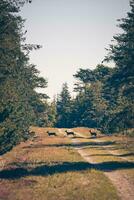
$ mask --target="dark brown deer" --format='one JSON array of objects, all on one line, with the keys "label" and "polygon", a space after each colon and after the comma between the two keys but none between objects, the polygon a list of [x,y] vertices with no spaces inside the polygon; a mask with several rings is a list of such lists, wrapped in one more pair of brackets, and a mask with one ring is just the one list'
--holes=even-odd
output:
[{"label": "dark brown deer", "polygon": [[56,136],[56,133],[55,132],[47,131],[48,135],[51,136]]},{"label": "dark brown deer", "polygon": [[66,130],[65,132],[67,133],[67,137],[69,135],[73,135],[74,136],[75,135],[73,131],[70,131]]},{"label": "dark brown deer", "polygon": [[98,134],[94,131],[90,130],[89,131],[91,135],[91,136],[96,137],[97,135]]}]

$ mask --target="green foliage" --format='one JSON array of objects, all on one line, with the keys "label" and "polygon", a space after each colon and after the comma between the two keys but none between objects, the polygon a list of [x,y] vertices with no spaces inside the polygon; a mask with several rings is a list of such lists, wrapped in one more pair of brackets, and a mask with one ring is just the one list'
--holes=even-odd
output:
[{"label": "green foliage", "polygon": [[56,107],[56,100],[55,97],[49,106],[49,111],[48,115],[49,123],[49,127],[54,127],[56,123],[57,110]]},{"label": "green foliage", "polygon": [[[24,21],[18,14],[21,5],[23,5],[26,1],[17,1],[1,0],[0,3],[0,59],[0,94],[1,98],[0,103],[0,154],[2,154],[9,150],[15,145],[26,138],[27,138],[26,134],[27,135],[29,127],[32,124],[36,117],[37,108],[37,104],[41,104],[41,100],[39,94],[35,92],[35,89],[39,87],[46,87],[47,82],[41,77],[39,77],[39,73],[35,66],[29,64],[29,59],[28,54],[30,45],[24,45],[25,40],[25,36],[23,32]],[[39,48],[39,45],[32,45],[31,47],[36,49]]]},{"label": "green foliage", "polygon": [[62,89],[62,90],[60,94],[57,99],[57,121],[56,126],[59,127],[70,127],[70,122],[71,106],[71,98],[70,94],[68,90],[68,87],[67,83],[64,83]]},{"label": "green foliage", "polygon": [[125,128],[132,128],[134,123],[133,119],[134,115],[134,92],[133,94],[134,88],[134,1],[130,1],[131,8],[131,12],[127,12],[127,17],[117,21],[121,22],[120,23],[119,26],[122,30],[124,32],[115,36],[114,37],[114,44],[110,45],[109,53],[107,57],[104,59],[107,61],[113,60],[114,61],[116,66],[111,76],[107,81],[105,85],[105,90],[103,91],[109,91],[109,95],[107,95],[109,101],[110,108],[108,114],[108,116],[110,112],[110,117],[109,121],[108,126],[111,131],[119,131]]},{"label": "green foliage", "polygon": [[50,104],[46,99],[45,101],[44,101],[40,104],[38,108],[38,112],[36,113],[36,117],[34,125],[41,127],[53,127],[55,125],[56,121],[56,104],[54,99]]},{"label": "green foliage", "polygon": [[[109,77],[113,70],[103,65],[99,65],[93,70],[85,69],[84,71],[80,69],[74,76],[80,81],[78,83],[77,81],[77,86],[75,89],[78,93],[75,100],[74,101],[74,109],[73,114],[74,112],[74,117],[73,117],[75,121],[74,125],[81,126],[96,127],[100,127],[101,122],[107,108],[107,102],[103,97],[103,87],[105,80]],[[85,80],[84,76],[86,75],[86,82],[82,80]],[[77,89],[78,86],[78,91]]]}]

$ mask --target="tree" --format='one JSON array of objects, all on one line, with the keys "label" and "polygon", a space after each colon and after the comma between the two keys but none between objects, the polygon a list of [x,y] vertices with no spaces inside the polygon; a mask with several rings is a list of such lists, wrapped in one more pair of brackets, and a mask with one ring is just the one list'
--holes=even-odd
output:
[{"label": "tree", "polygon": [[28,131],[29,127],[33,122],[36,116],[35,111],[34,102],[40,102],[40,94],[35,92],[35,88],[42,87],[42,88],[46,87],[47,82],[41,77],[39,77],[39,73],[34,65],[29,64],[29,59],[28,54],[29,50],[34,48],[37,49],[41,46],[37,45],[24,45],[25,40],[25,36],[23,32],[24,20],[18,15],[21,5],[25,3],[25,1],[19,1],[1,0],[0,3],[0,65],[0,94],[1,98],[0,101],[0,154],[4,153],[11,149],[12,147],[28,137]]},{"label": "tree", "polygon": [[118,20],[120,23],[118,26],[122,29],[122,33],[119,34],[114,36],[114,44],[111,44],[109,49],[108,50],[109,52],[105,59],[105,61],[109,61],[113,60],[115,64],[115,67],[113,73],[109,79],[108,79],[106,84],[105,85],[105,91],[109,91],[110,95],[106,95],[106,98],[112,97],[112,103],[110,99],[109,100],[109,104],[111,104],[109,111],[109,120],[108,127],[112,127],[109,129],[112,131],[119,131],[124,129],[124,127],[126,128],[133,127],[134,121],[133,122],[134,110],[134,101],[133,103],[134,97],[134,92],[133,94],[134,88],[134,41],[134,0],[132,0],[131,2],[130,0],[131,11],[127,13],[127,17],[122,19]]},{"label": "tree", "polygon": [[77,126],[82,125],[82,126],[95,127],[101,127],[101,122],[106,111],[107,107],[107,102],[103,96],[103,86],[105,82],[111,74],[112,73],[112,69],[107,67],[107,66],[102,65],[98,65],[94,70],[86,69],[79,69],[75,75],[74,75],[78,80],[75,90],[78,93],[74,102],[74,110],[73,112],[76,117],[75,119]]},{"label": "tree", "polygon": [[56,123],[57,110],[56,109],[56,98],[54,97],[53,101],[50,103],[49,108],[49,116],[48,114],[49,118],[49,126],[54,127]]},{"label": "tree", "polygon": [[41,127],[51,127],[55,126],[56,122],[56,103],[54,99],[51,103],[46,100],[45,100],[39,105],[37,106],[38,110],[35,122],[35,125]]},{"label": "tree", "polygon": [[60,94],[57,99],[57,122],[56,126],[59,127],[70,127],[70,122],[71,106],[71,97],[69,92],[67,83],[64,83],[62,87],[62,90]]}]

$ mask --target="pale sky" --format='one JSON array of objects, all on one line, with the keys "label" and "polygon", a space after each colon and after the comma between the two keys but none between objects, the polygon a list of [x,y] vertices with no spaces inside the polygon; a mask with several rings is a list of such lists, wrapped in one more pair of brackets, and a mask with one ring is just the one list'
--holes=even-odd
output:
[{"label": "pale sky", "polygon": [[48,88],[43,91],[52,97],[61,91],[61,87],[64,82],[67,82],[69,86],[70,92],[72,92],[75,80],[73,76],[79,68],[95,68],[97,64],[101,63],[104,57],[107,53],[105,49],[111,42],[112,38],[115,34],[119,33],[120,29],[116,25],[118,24],[117,19],[124,17],[126,17],[126,13],[130,10],[129,4],[129,0],[33,0],[32,4],[28,4],[24,6],[21,12],[22,17],[26,20],[25,27],[27,31],[27,43],[41,44],[43,48],[37,51],[33,51],[30,55],[31,63],[36,64],[38,69],[43,77],[48,79]]}]

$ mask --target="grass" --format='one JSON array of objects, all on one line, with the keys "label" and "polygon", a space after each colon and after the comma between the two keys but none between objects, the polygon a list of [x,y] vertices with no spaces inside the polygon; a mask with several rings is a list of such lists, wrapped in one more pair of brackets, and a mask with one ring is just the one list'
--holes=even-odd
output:
[{"label": "grass", "polygon": [[[36,133],[37,137],[24,143],[24,142],[19,145],[9,152],[4,155],[0,158],[1,163],[0,180],[0,199],[3,200],[58,200],[56,199],[63,200],[105,200],[109,199],[115,200],[119,200],[116,189],[110,181],[104,174],[103,171],[93,169],[90,165],[86,163],[73,147],[71,146],[71,142],[70,138],[64,136],[64,128],[59,133],[57,129],[43,128],[33,127],[33,129]],[[105,158],[106,151],[103,149],[99,151],[100,146],[93,146],[89,150],[87,145],[86,151],[89,151],[90,156],[94,159],[100,159],[100,163],[101,162],[106,160],[100,156],[102,153]],[[50,138],[47,134],[46,130],[52,130],[57,132],[58,137],[51,136]],[[82,143],[85,142],[89,142],[89,139],[81,139]],[[132,179],[132,173],[128,170],[130,175],[129,175]],[[112,156],[109,156],[108,160],[112,160]],[[92,156],[99,153],[98,157]],[[93,138],[90,142],[94,142]]]},{"label": "grass", "polygon": [[[98,138],[90,139],[85,138],[81,138],[78,140],[82,143],[87,143],[86,147],[84,150],[89,157],[94,161],[92,162],[103,163],[112,162],[114,163],[114,165],[123,163],[122,164],[123,166],[125,162],[132,163],[134,162],[134,138],[132,137],[125,136],[119,135],[113,135],[109,136],[103,136]],[[132,188],[134,185],[134,168],[132,168],[128,169],[124,167],[125,168],[117,168],[117,171],[119,171],[120,175],[128,181]],[[107,143],[109,145],[104,145]],[[97,143],[98,143],[98,145],[94,144]],[[91,144],[92,142],[92,146]]]},{"label": "grass", "polygon": [[107,152],[108,151],[104,149],[100,149],[93,147],[95,148],[87,149],[84,151],[91,157],[94,162],[106,162],[117,161],[121,161],[123,160],[119,157],[117,157]]},{"label": "grass", "polygon": [[[84,141],[85,145],[87,142],[86,148],[89,149],[90,155],[93,153],[94,154],[101,154],[97,156],[96,155],[96,160],[99,161],[120,160],[122,159],[130,161],[134,161],[134,138],[126,136],[120,135],[115,135],[107,136],[103,135],[96,138],[82,138],[78,139],[83,143]],[[84,133],[83,135],[85,136]],[[95,159],[95,156],[94,157]]]},{"label": "grass", "polygon": [[118,199],[114,188],[103,174],[94,170],[89,171],[89,170],[85,171],[82,171],[82,173],[76,172],[71,172],[60,174],[56,174],[52,176],[42,177],[43,176],[36,177],[32,176],[19,179],[20,180],[7,181],[6,184],[3,181],[2,185],[5,184],[5,188],[9,187],[8,188],[8,195],[7,199],[22,200],[23,200],[26,195],[26,199],[31,199],[36,200],[38,199],[43,200],[47,200],[49,199],[54,200],[58,199],[62,200],[66,199],[71,200],[79,199],[77,200],[97,199],[99,200],[106,199],[110,196],[114,199]]}]

